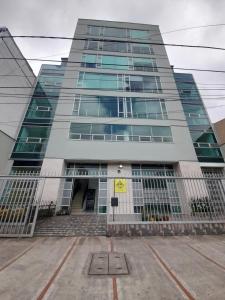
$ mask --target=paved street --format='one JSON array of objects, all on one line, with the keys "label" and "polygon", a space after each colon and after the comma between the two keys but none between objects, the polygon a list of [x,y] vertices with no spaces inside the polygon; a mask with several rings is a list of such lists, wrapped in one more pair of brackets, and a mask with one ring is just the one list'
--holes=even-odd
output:
[{"label": "paved street", "polygon": [[[198,236],[194,237],[166,237],[132,238],[81,237],[67,237],[63,238],[49,237],[26,239],[0,239],[0,299],[4,300],[13,299],[21,300],[40,299],[62,300],[71,299],[111,299],[116,300],[129,299],[205,299],[225,299],[225,236]],[[129,271],[129,275],[88,275],[92,258],[92,254],[100,252],[116,252],[125,253],[126,261]]]}]

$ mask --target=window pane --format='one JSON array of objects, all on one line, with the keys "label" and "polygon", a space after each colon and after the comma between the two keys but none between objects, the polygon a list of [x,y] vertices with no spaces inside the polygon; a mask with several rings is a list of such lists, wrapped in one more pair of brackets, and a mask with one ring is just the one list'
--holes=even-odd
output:
[{"label": "window pane", "polygon": [[32,126],[23,126],[21,129],[19,136],[19,138],[33,137],[36,138],[47,138],[49,133],[49,127],[40,126],[36,127]]},{"label": "window pane", "polygon": [[148,39],[149,37],[149,31],[145,30],[134,30],[130,29],[130,37],[136,39]]},{"label": "window pane", "polygon": [[133,44],[132,42],[131,47],[133,53],[142,54],[153,54],[153,52],[151,48],[150,49],[150,45],[146,44]]},{"label": "window pane", "polygon": [[102,117],[117,117],[118,115],[117,98],[115,97],[100,96],[99,99],[100,103],[99,116]]},{"label": "window pane", "polygon": [[131,128],[131,126],[125,125],[112,125],[112,133],[116,135],[122,135],[127,136],[132,135]]},{"label": "window pane", "polygon": [[111,56],[104,56],[106,55],[102,56],[102,68],[122,69],[129,69],[128,62],[129,64],[128,59],[127,57]]},{"label": "window pane", "polygon": [[122,28],[117,28],[105,27],[104,30],[104,36],[113,37],[119,37],[123,38],[126,37],[126,29]]},{"label": "window pane", "polygon": [[140,125],[142,126],[132,126],[133,131],[133,135],[144,136],[151,136],[151,126],[144,126]]},{"label": "window pane", "polygon": [[92,50],[98,50],[98,41],[89,41],[91,40],[85,42],[85,49]]},{"label": "window pane", "polygon": [[92,134],[111,134],[111,125],[101,124],[93,124],[92,127]]},{"label": "window pane", "polygon": [[92,73],[85,73],[84,75],[84,79],[79,80],[78,86],[79,85],[80,85],[84,88],[95,89],[117,89],[117,76],[115,75],[102,74]]},{"label": "window pane", "polygon": [[94,35],[99,36],[101,32],[101,27],[92,25],[89,25],[88,28],[88,34],[90,35]]},{"label": "window pane", "polygon": [[127,43],[117,42],[111,42],[111,41],[109,42],[105,41],[104,43],[103,41],[103,49],[102,49],[103,51],[116,52],[127,52]]},{"label": "window pane", "polygon": [[98,116],[99,114],[99,101],[97,96],[82,96],[81,99],[79,113],[80,116]]},{"label": "window pane", "polygon": [[136,118],[146,118],[146,102],[144,98],[132,98],[132,103],[133,117]]},{"label": "window pane", "polygon": [[154,60],[153,59],[145,58],[133,58],[133,62],[134,70],[147,71],[157,71],[156,64]]},{"label": "window pane", "polygon": [[217,143],[216,138],[214,134],[214,133],[205,132],[199,131],[191,131],[192,140],[195,142],[204,143]]},{"label": "window pane", "polygon": [[70,132],[73,133],[79,133],[90,134],[91,130],[91,124],[83,123],[72,123],[70,128]]},{"label": "window pane", "polygon": [[92,68],[96,68],[96,65],[97,55],[92,55],[86,54],[82,56],[82,61],[81,66],[84,67]]},{"label": "window pane", "polygon": [[160,102],[158,101],[146,101],[146,110],[147,114],[149,117],[150,118],[154,119],[158,119],[162,118],[162,114]]},{"label": "window pane", "polygon": [[170,127],[160,126],[152,126],[152,135],[157,137],[157,136],[161,137],[162,136],[169,137],[167,136],[172,136],[172,135]]}]

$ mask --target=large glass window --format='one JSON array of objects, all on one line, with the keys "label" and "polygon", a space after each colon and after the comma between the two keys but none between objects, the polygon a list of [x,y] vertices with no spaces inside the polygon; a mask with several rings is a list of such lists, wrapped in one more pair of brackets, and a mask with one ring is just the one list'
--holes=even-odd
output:
[{"label": "large glass window", "polygon": [[135,118],[154,119],[167,119],[167,114],[165,105],[165,101],[161,99],[154,99],[134,97],[124,97],[102,96],[76,95],[74,103],[73,112],[74,115],[84,116],[107,117]]},{"label": "large glass window", "polygon": [[158,76],[140,76],[133,75],[129,76],[125,76],[125,79],[126,91],[137,92],[157,93],[160,93],[161,91],[161,87],[160,80]]},{"label": "large glass window", "polygon": [[203,106],[204,105],[197,104],[199,105],[193,105],[185,103],[183,103],[183,106],[187,121],[189,125],[209,125],[209,121],[205,110]]},{"label": "large glass window", "polygon": [[171,128],[167,126],[155,126],[133,125],[109,124],[101,124],[79,123],[72,123],[70,129],[70,138],[77,140],[94,140],[117,141],[121,141],[154,142],[172,142],[172,137]]},{"label": "large glass window", "polygon": [[117,82],[117,75],[104,74],[96,73],[90,73],[80,72],[79,74],[78,87],[80,87],[88,89],[93,89],[114,90],[118,89]]},{"label": "large glass window", "polygon": [[144,44],[136,43],[138,44],[133,43],[131,44],[130,45],[130,50],[132,53],[141,54],[154,54],[152,49],[150,45],[148,44]]},{"label": "large glass window", "polygon": [[149,39],[150,37],[149,31],[145,30],[135,30],[131,29],[129,30],[130,34],[130,37],[133,39]]},{"label": "large glass window", "polygon": [[109,27],[105,27],[103,30],[103,35],[109,37],[115,37],[122,38],[126,38],[127,34],[127,30],[124,28],[117,28]]},{"label": "large glass window", "polygon": [[128,57],[116,56],[106,56],[104,55],[100,57],[101,65],[100,63],[100,68],[111,69],[123,69],[128,70],[129,68],[129,61]]},{"label": "large glass window", "polygon": [[156,64],[155,59],[149,58],[129,57],[121,56],[103,55],[99,55],[85,54],[82,57],[81,67],[94,68],[116,69],[123,69],[127,70],[132,69],[130,70],[144,71],[157,72],[157,68]]},{"label": "large glass window", "polygon": [[126,75],[116,75],[97,73],[90,73],[80,72],[78,81],[77,86],[78,87],[89,89],[110,90],[121,90],[135,92],[158,93],[162,93],[161,87],[160,80],[158,76],[148,76]]},{"label": "large glass window", "polygon": [[100,49],[104,51],[113,52],[128,52],[128,44],[124,42],[112,42],[104,41],[104,42],[100,44]]},{"label": "large glass window", "polygon": [[[21,129],[20,133],[15,145],[12,156],[14,158],[23,158],[25,153],[25,157],[30,158],[41,158],[41,155],[43,155],[45,151],[47,143],[47,139],[49,135],[49,131],[50,129],[49,127],[41,126],[23,126]],[[29,157],[29,155],[30,154],[33,156]]]},{"label": "large glass window", "polygon": [[154,59],[146,58],[140,58],[134,57],[133,60],[133,69],[139,71],[144,71],[157,72],[157,68],[156,63]]},{"label": "large glass window", "polygon": [[89,25],[88,28],[88,34],[91,35],[97,36],[114,37],[122,38],[141,39],[149,39],[150,37],[150,32],[147,30],[142,30],[132,29],[113,27],[105,27],[101,26]]},{"label": "large glass window", "polygon": [[99,50],[111,52],[120,52],[125,53],[127,52],[139,54],[146,54],[151,55],[155,54],[150,44],[132,43],[121,42],[115,41],[95,41],[88,40],[84,42],[86,43],[85,44],[84,48],[88,50],[94,50],[98,51]]}]

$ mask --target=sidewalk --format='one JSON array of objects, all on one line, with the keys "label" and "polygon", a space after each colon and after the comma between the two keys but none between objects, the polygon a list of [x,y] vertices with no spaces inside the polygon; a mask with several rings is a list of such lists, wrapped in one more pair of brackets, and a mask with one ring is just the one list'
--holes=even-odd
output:
[{"label": "sidewalk", "polygon": [[[167,300],[188,299],[212,299],[221,300],[225,298],[225,236],[198,236],[194,237],[165,237],[131,238],[83,237],[67,237],[63,238],[49,237],[26,239],[0,239],[0,300],[14,300],[49,299],[53,300],[82,299],[99,299],[127,300],[134,299],[163,299]],[[100,251],[125,253],[129,271],[129,275],[88,275],[92,253]]]}]

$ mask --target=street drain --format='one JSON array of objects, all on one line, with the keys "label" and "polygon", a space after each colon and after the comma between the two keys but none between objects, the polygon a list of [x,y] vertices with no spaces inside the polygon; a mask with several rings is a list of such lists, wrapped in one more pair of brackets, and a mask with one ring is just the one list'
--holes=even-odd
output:
[{"label": "street drain", "polygon": [[112,253],[105,252],[101,252],[99,253],[93,253],[91,258],[91,262],[89,268],[89,275],[127,275],[129,272],[125,254],[123,253],[111,252]]}]

